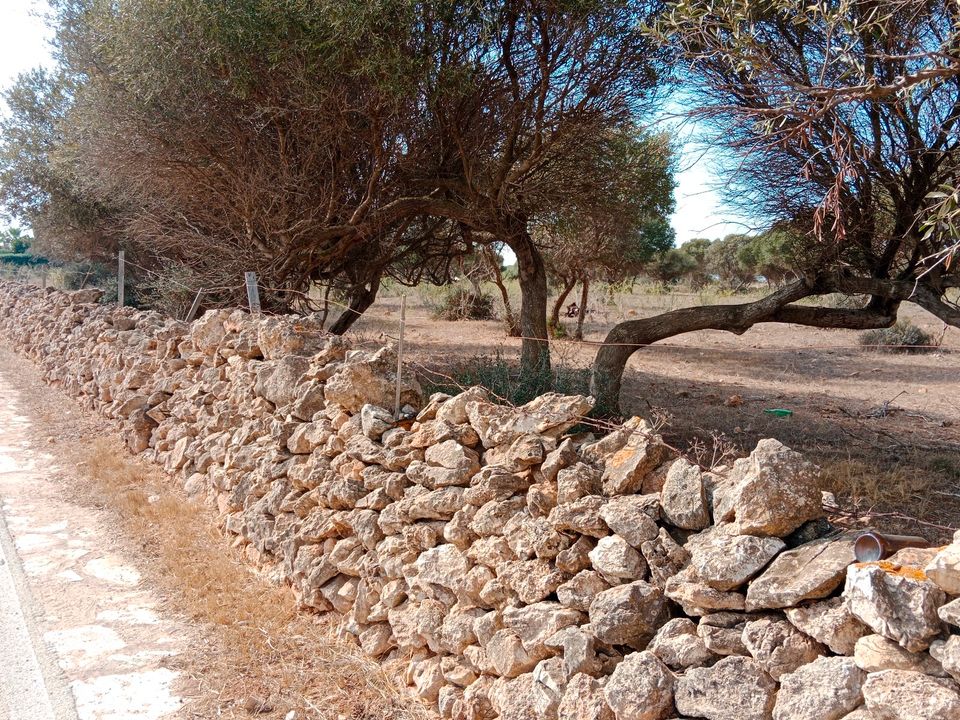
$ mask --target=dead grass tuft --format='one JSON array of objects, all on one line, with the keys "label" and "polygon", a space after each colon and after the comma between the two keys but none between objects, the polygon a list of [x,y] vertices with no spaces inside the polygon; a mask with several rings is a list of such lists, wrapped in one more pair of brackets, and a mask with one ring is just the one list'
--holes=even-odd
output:
[{"label": "dead grass tuft", "polygon": [[424,707],[409,695],[394,678],[396,668],[384,667],[364,656],[356,645],[338,638],[333,624],[299,609],[290,590],[268,584],[241,563],[214,526],[212,513],[164,485],[157,471],[132,458],[109,439],[94,442],[87,461],[93,502],[115,513],[156,564],[146,572],[163,588],[169,608],[211,628],[213,646],[196,650],[204,658],[196,680],[200,696],[188,709],[197,717],[237,718],[242,717],[285,718],[293,710],[296,718],[327,720],[424,720],[430,716]]},{"label": "dead grass tuft", "polygon": [[879,469],[875,463],[847,459],[831,462],[821,468],[826,488],[838,495],[848,498],[855,506],[874,505],[897,506],[911,505],[929,491],[934,481],[933,476],[917,472],[915,468],[911,468],[901,465],[888,469]]}]

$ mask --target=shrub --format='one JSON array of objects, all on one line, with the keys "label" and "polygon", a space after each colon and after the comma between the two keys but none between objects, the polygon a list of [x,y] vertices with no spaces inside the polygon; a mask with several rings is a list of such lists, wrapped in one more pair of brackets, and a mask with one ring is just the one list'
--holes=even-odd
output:
[{"label": "shrub", "polygon": [[494,306],[494,299],[488,294],[479,294],[464,288],[455,288],[445,293],[433,313],[437,319],[450,321],[463,320],[488,320],[495,319]]},{"label": "shrub", "polygon": [[555,392],[563,394],[589,394],[589,369],[556,364],[549,369],[545,367],[538,372],[521,375],[518,366],[507,361],[498,351],[495,356],[479,356],[447,370],[443,374],[426,371],[421,379],[425,393],[442,392],[457,394],[465,388],[478,385],[487,389],[495,396],[515,405],[521,405],[547,392]]},{"label": "shrub", "polygon": [[866,331],[860,335],[859,341],[862,346],[873,347],[880,352],[893,352],[912,353],[933,351],[937,348],[931,335],[909,321],[899,320],[891,327]]}]

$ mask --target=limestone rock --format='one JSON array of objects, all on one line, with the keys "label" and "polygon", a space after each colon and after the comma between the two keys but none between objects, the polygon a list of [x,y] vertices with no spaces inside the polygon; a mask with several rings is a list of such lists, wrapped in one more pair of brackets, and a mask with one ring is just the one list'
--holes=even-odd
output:
[{"label": "limestone rock", "polygon": [[490,448],[511,443],[522,435],[535,434],[551,437],[557,437],[574,425],[593,408],[593,399],[581,396],[565,396],[554,393],[547,393],[518,408],[513,408],[475,400],[466,403],[465,409],[470,423],[477,432],[484,447]]},{"label": "limestone rock", "polygon": [[557,657],[553,657],[542,661],[534,668],[531,688],[534,717],[538,720],[553,720],[557,718],[559,704],[563,696],[566,685],[566,678],[563,667],[563,660]]},{"label": "limestone rock", "polygon": [[469,422],[467,411],[467,404],[471,402],[486,402],[490,399],[487,390],[478,386],[474,386],[440,404],[435,415],[436,419],[449,425],[461,425]]},{"label": "limestone rock", "polygon": [[588,611],[591,603],[596,595],[611,588],[611,584],[604,580],[599,573],[589,570],[583,570],[557,588],[557,596],[563,606],[578,610]]},{"label": "limestone rock", "polygon": [[678,670],[705,665],[716,659],[716,655],[708,649],[697,633],[697,627],[691,620],[684,618],[677,618],[669,621],[659,629],[647,649],[655,654],[661,661],[674,670]]},{"label": "limestone rock", "polygon": [[895,641],[911,652],[918,652],[927,648],[932,638],[940,632],[941,627],[937,610],[946,600],[943,590],[920,572],[912,570],[903,571],[898,567],[883,563],[862,563],[849,567],[843,594],[850,612],[877,633]]},{"label": "limestone rock", "polygon": [[732,656],[721,660],[712,667],[692,668],[676,680],[675,701],[677,709],[681,715],[718,720],[771,720],[777,688],[776,683],[754,659]]},{"label": "limestone rock", "polygon": [[660,494],[663,518],[670,524],[683,529],[698,530],[706,528],[710,523],[710,515],[707,507],[706,496],[701,470],[683,457],[671,464]]},{"label": "limestone rock", "polygon": [[535,696],[533,690],[534,678],[532,673],[525,673],[513,679],[501,678],[494,681],[490,691],[491,704],[500,717],[510,717],[519,720],[537,720],[537,714],[534,704]]},{"label": "limestone rock", "polygon": [[504,628],[514,631],[527,651],[538,654],[544,651],[548,639],[563,628],[579,625],[586,619],[582,613],[553,602],[541,602],[517,608],[506,608],[503,613],[503,624]]},{"label": "limestone rock", "polygon": [[830,650],[839,655],[853,655],[856,643],[862,637],[871,633],[870,629],[850,613],[843,598],[837,597],[785,610],[787,617],[794,626],[819,642],[828,646]]},{"label": "limestone rock", "polygon": [[589,554],[593,567],[605,578],[616,581],[641,579],[646,575],[647,565],[640,553],[636,550],[622,538],[616,535],[611,535],[600,539],[595,547]]},{"label": "limestone rock", "polygon": [[747,622],[751,620],[751,616],[740,613],[726,612],[708,614],[702,617],[697,627],[697,633],[709,650],[719,655],[739,655],[748,656],[749,652],[743,642],[743,630]]},{"label": "limestone rock", "polygon": [[[761,536],[785,536],[806,522],[823,516],[820,482],[816,468],[797,453],[775,440],[766,439],[760,441],[755,449],[745,461],[738,461],[739,477],[733,478],[733,484],[728,493],[728,502],[740,533]],[[727,519],[722,514],[714,519],[718,522]]]},{"label": "limestone rock", "polygon": [[945,639],[937,639],[931,644],[929,652],[932,658],[938,662],[946,672],[955,680],[960,681],[960,635],[952,635]]},{"label": "limestone rock", "polygon": [[931,675],[942,676],[944,672],[940,664],[926,652],[911,652],[903,648],[894,641],[877,634],[870,634],[859,639],[855,645],[853,656],[857,666],[868,672],[877,672],[889,669],[915,671]]},{"label": "limestone rock", "polygon": [[504,677],[513,678],[532,670],[545,655],[539,654],[532,654],[525,649],[521,640],[517,634],[510,630],[501,630],[494,634],[485,647],[488,656],[497,672]]},{"label": "limestone rock", "polygon": [[310,366],[310,359],[300,356],[287,356],[274,361],[264,362],[258,371],[255,389],[255,393],[278,406],[286,405],[293,401],[296,395],[296,387],[302,376],[306,373]]},{"label": "limestone rock", "polygon": [[572,531],[584,535],[599,538],[609,535],[609,528],[600,516],[600,510],[604,504],[604,499],[600,496],[587,496],[576,501],[557,506],[551,510],[548,519],[557,531]]},{"label": "limestone rock", "polygon": [[658,536],[660,529],[656,523],[660,516],[659,496],[652,495],[628,495],[611,498],[600,508],[600,516],[610,529],[635,548],[640,549],[643,543],[653,540]]},{"label": "limestone rock", "polygon": [[619,645],[627,645],[653,633],[657,626],[657,622],[664,608],[664,597],[658,589],[643,581],[638,581],[612,588],[596,595],[589,608],[589,619],[595,636],[603,642]]},{"label": "limestone rock", "polygon": [[930,562],[925,568],[925,574],[949,595],[960,595],[960,543],[956,542],[942,549]]},{"label": "limestone rock", "polygon": [[703,582],[692,566],[687,568],[670,578],[665,584],[664,593],[667,597],[680,605],[685,613],[690,616],[702,616],[718,610],[743,610],[745,606],[745,598],[743,594],[737,592],[717,590]]},{"label": "limestone rock", "polygon": [[815,660],[827,651],[814,640],[802,633],[785,620],[775,620],[767,617],[746,623],[743,632],[743,642],[749,652],[774,679],[778,679],[783,675],[794,672],[799,667]]},{"label": "limestone rock", "polygon": [[827,597],[844,582],[848,566],[855,562],[853,547],[855,536],[849,535],[836,540],[818,540],[781,553],[760,576],[751,582],[748,588],[746,606],[748,610],[791,607],[809,599],[819,599]]},{"label": "limestone rock", "polygon": [[615,668],[604,689],[604,695],[618,720],[664,720],[672,714],[673,706],[674,675],[652,652],[644,651],[627,655]]},{"label": "limestone rock", "polygon": [[365,436],[372,440],[379,440],[383,434],[393,426],[394,422],[393,415],[386,409],[369,404],[365,404],[361,409],[361,421],[362,431]]},{"label": "limestone rock", "polygon": [[579,673],[570,678],[563,698],[558,706],[558,720],[616,720],[614,713],[607,703],[604,694],[604,684],[587,674]]},{"label": "limestone rock", "polygon": [[[396,354],[392,347],[386,347],[372,353],[359,352],[347,357],[337,372],[328,379],[323,390],[328,402],[338,405],[348,412],[357,413],[366,403],[382,407],[393,406],[395,397],[396,377]],[[418,407],[422,401],[422,389],[409,372],[403,374],[401,389],[401,405],[408,404]]]},{"label": "limestone rock", "polygon": [[916,672],[897,670],[886,670],[869,674],[862,688],[866,707],[876,720],[926,720],[956,718],[960,717],[960,687],[952,681],[935,678]]},{"label": "limestone rock", "polygon": [[567,677],[572,677],[579,673],[585,673],[592,676],[598,674],[601,669],[600,663],[597,656],[595,639],[588,631],[590,625],[579,627],[567,627],[554,634],[546,643],[547,648],[562,651],[563,667]]},{"label": "limestone rock", "polygon": [[956,627],[960,627],[960,598],[957,598],[939,608],[938,613],[942,621],[950,624]]},{"label": "limestone rock", "polygon": [[671,578],[679,573],[689,564],[690,558],[689,552],[675,541],[664,528],[660,528],[657,536],[653,539],[642,543],[641,552],[648,564],[650,575],[650,582],[659,588],[663,589]]},{"label": "limestone rock", "polygon": [[586,463],[579,462],[559,471],[556,478],[557,504],[562,505],[573,502],[587,496],[599,495],[601,491],[600,476],[599,472]]},{"label": "limestone rock", "polygon": [[625,443],[611,455],[605,459],[602,479],[603,491],[606,496],[612,496],[636,493],[642,489],[644,478],[665,460],[669,451],[660,438],[646,422],[638,418],[624,426],[627,431]]},{"label": "limestone rock", "polygon": [[690,553],[692,566],[707,585],[720,590],[731,590],[737,588],[762,570],[786,545],[778,538],[765,538],[738,534],[734,525],[725,524],[712,527],[690,538],[685,546]]},{"label": "limestone rock", "polygon": [[867,675],[856,666],[850,657],[822,657],[780,678],[781,683],[773,713],[773,720],[840,720],[862,703],[862,687]]}]

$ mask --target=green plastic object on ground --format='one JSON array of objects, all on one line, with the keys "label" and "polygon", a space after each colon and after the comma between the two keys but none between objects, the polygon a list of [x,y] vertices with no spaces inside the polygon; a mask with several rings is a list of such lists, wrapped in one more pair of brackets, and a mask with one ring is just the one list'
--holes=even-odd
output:
[{"label": "green plastic object on ground", "polygon": [[764,413],[778,417],[789,417],[793,415],[793,411],[788,409],[764,409]]}]

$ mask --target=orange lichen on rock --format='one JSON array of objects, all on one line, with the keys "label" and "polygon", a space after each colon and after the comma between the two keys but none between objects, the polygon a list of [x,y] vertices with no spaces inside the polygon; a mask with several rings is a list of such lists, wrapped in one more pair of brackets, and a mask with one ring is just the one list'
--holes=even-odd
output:
[{"label": "orange lichen on rock", "polygon": [[919,582],[929,579],[926,574],[922,569],[910,566],[903,566],[886,561],[871,562],[857,563],[856,567],[864,567],[875,566],[890,574],[899,576]]}]

